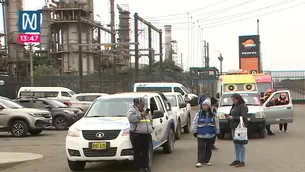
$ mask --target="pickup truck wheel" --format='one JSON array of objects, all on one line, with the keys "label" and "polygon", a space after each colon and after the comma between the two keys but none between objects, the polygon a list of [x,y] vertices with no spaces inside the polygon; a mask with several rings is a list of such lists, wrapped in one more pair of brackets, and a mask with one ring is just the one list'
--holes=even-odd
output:
[{"label": "pickup truck wheel", "polygon": [[84,171],[84,170],[86,163],[87,162],[81,161],[70,161],[68,158],[67,162],[68,160],[68,165],[71,171]]},{"label": "pickup truck wheel", "polygon": [[29,128],[26,122],[25,122],[21,120],[15,120],[17,121],[13,121],[10,128],[10,133],[11,131],[12,136],[17,137],[23,137],[27,136],[29,129]]},{"label": "pickup truck wheel", "polygon": [[57,130],[64,130],[68,129],[69,125],[68,127],[68,120],[65,118],[61,116],[57,117],[56,117],[53,122],[53,124]]},{"label": "pickup truck wheel", "polygon": [[260,128],[259,133],[258,131],[259,138],[265,138],[266,134],[265,132],[265,128]]},{"label": "pickup truck wheel", "polygon": [[190,115],[189,117],[188,115],[187,124],[184,126],[183,131],[184,129],[184,133],[190,133],[191,121]]},{"label": "pickup truck wheel", "polygon": [[175,137],[174,130],[171,128],[169,131],[167,141],[164,143],[163,148],[163,153],[167,153],[168,154],[172,153],[174,149]]},{"label": "pickup truck wheel", "polygon": [[30,130],[29,133],[32,135],[39,135],[42,131],[42,129],[32,129],[34,130]]},{"label": "pickup truck wheel", "polygon": [[176,140],[180,140],[181,136],[181,123],[179,119],[176,130],[175,135]]},{"label": "pickup truck wheel", "polygon": [[224,139],[225,135],[224,131],[220,131],[218,135],[217,136],[217,137],[219,140]]}]

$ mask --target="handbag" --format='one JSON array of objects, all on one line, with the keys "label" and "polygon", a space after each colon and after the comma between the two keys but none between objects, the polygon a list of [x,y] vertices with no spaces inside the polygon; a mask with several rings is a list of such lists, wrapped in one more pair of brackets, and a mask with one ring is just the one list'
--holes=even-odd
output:
[{"label": "handbag", "polygon": [[247,144],[248,142],[247,128],[246,128],[244,123],[243,121],[243,117],[241,115],[240,119],[240,122],[236,129],[235,128],[233,142],[237,144]]}]

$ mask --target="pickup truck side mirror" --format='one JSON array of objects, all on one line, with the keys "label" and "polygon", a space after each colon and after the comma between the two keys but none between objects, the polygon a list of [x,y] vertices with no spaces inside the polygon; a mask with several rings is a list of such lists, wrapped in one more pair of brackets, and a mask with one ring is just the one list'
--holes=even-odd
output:
[{"label": "pickup truck side mirror", "polygon": [[160,118],[164,117],[164,112],[157,110],[156,109],[153,113],[152,117],[153,119]]},{"label": "pickup truck side mirror", "polygon": [[188,105],[186,103],[179,103],[179,108],[184,108]]},{"label": "pickup truck side mirror", "polygon": [[219,99],[220,98],[220,94],[218,93],[216,93],[216,98]]}]

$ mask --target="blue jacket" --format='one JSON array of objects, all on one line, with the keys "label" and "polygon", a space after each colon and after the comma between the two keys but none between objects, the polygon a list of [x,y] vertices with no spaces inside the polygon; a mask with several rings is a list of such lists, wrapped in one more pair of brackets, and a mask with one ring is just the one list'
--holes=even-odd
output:
[{"label": "blue jacket", "polygon": [[[202,114],[207,112],[201,110],[196,113],[193,123],[193,127],[194,133],[197,133],[197,137],[200,138],[204,138],[209,139],[207,138],[212,138],[217,134],[219,133],[219,120],[216,115],[212,118],[211,119],[207,113],[206,116],[206,117]],[[215,114],[214,112],[213,114]]]}]

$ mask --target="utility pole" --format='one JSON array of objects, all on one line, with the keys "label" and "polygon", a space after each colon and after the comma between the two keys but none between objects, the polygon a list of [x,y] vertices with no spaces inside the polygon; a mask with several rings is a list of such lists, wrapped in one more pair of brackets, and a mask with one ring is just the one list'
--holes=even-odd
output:
[{"label": "utility pole", "polygon": [[206,57],[206,67],[209,68],[209,43],[207,43],[206,46],[206,54],[207,52]]},{"label": "utility pole", "polygon": [[79,59],[78,57],[79,63],[79,84],[80,92],[83,92],[83,69],[82,52],[82,28],[81,15],[81,11],[79,11],[78,14],[78,30],[77,28],[78,34],[78,44],[79,44],[78,48],[79,52],[78,51],[79,55]]},{"label": "utility pole", "polygon": [[153,51],[152,48],[152,30],[150,26],[148,28],[148,43],[149,55],[148,59],[149,57],[149,69],[151,73],[152,71],[153,60],[154,61],[153,59],[155,58],[151,55],[153,54],[152,51]]},{"label": "utility pole", "polygon": [[258,56],[260,64],[259,65],[259,71],[256,72],[261,73],[263,70],[262,66],[263,67],[262,63],[263,65],[262,59],[261,46],[260,37],[259,33],[260,35],[260,22],[258,18],[257,21],[257,34],[259,37],[259,58]]},{"label": "utility pole", "polygon": [[203,49],[204,53],[203,52],[204,56],[203,59],[204,57],[204,67],[207,67],[207,59],[206,61],[207,57],[207,43],[205,40],[204,43]]},{"label": "utility pole", "polygon": [[33,69],[33,48],[34,44],[29,44],[29,54],[30,68],[30,84],[32,88],[34,86],[34,82]]},{"label": "utility pole", "polygon": [[[111,50],[114,50],[116,46],[115,47],[116,39],[115,23],[115,3],[114,1],[116,0],[110,0],[110,11],[111,21],[110,25],[111,29],[111,32],[115,33],[115,34],[111,34],[111,44],[112,42]],[[114,55],[112,56],[113,62],[113,69],[114,77],[116,77],[116,73],[117,65],[116,55]]]},{"label": "utility pole", "polygon": [[223,70],[222,63],[224,58],[223,57],[221,52],[218,57],[218,59],[220,63],[220,75],[222,75],[222,68]]},{"label": "utility pole", "polygon": [[[101,69],[102,71],[101,65],[102,67],[102,59],[101,59],[102,57],[101,52],[98,52],[98,71],[100,83],[100,91],[102,91],[102,83],[101,85],[102,81],[101,81],[102,79],[102,73]],[[101,44],[101,30],[102,29],[98,28],[98,43]],[[98,51],[101,51],[101,47],[100,44],[98,47]]]},{"label": "utility pole", "polygon": [[162,43],[163,45],[162,36],[163,38],[162,34],[162,30],[160,30],[159,35],[159,45],[160,57],[159,61],[160,59],[160,66],[161,72],[160,70],[161,74],[160,72],[161,78],[163,81],[163,48]]},{"label": "utility pole", "polygon": [[[138,78],[139,62],[139,46],[138,44],[135,44],[135,80],[134,78],[135,82],[138,82]],[[138,43],[138,33],[139,29],[138,28],[138,15],[136,12],[134,15],[134,39],[136,43]]]}]

